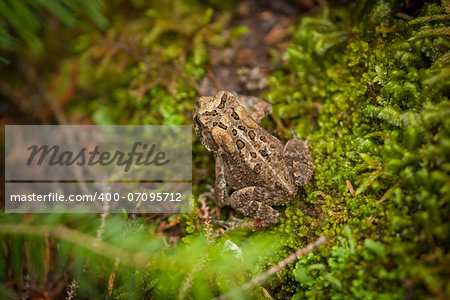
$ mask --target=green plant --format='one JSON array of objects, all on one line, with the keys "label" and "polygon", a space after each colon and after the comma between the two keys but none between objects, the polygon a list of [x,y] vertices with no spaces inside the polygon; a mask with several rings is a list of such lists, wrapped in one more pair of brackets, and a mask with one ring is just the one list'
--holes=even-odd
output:
[{"label": "green plant", "polygon": [[104,4],[101,0],[89,1],[85,0],[65,1],[52,0],[44,1],[23,1],[5,0],[0,3],[0,50],[13,51],[24,44],[31,48],[34,52],[39,52],[43,50],[43,44],[40,36],[42,29],[47,23],[46,16],[50,14],[57,18],[63,24],[71,28],[78,27],[81,19],[79,15],[83,15],[93,22],[100,28],[105,28],[108,23],[102,11]]},{"label": "green plant", "polygon": [[[450,135],[449,70],[448,12],[445,5],[430,3],[424,5],[418,18],[408,22],[394,17],[400,6],[392,2],[377,1],[369,3],[361,2],[352,9],[325,9],[317,16],[303,18],[300,24],[292,29],[293,40],[284,57],[286,71],[279,71],[270,78],[272,89],[267,93],[281,119],[288,119],[303,138],[308,138],[316,167],[314,183],[306,187],[306,204],[297,203],[286,209],[286,216],[278,230],[286,234],[285,243],[287,252],[303,244],[306,238],[325,234],[339,240],[343,233],[344,224],[348,224],[354,236],[352,243],[361,243],[365,246],[350,247],[344,243],[303,260],[297,266],[295,274],[301,285],[292,284],[292,273],[286,271],[280,284],[282,293],[296,293],[297,297],[326,297],[399,298],[412,291],[416,298],[431,294],[440,297],[450,293],[447,273],[442,267],[449,259],[449,168],[448,159]],[[378,253],[377,260],[368,262],[370,251]]]}]

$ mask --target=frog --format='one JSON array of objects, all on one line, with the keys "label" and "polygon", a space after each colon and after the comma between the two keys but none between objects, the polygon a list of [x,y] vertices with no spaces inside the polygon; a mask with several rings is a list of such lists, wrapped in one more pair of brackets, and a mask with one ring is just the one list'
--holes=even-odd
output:
[{"label": "frog", "polygon": [[[261,100],[258,104],[254,97],[239,96],[231,91],[220,91],[214,96],[199,96],[195,103],[192,116],[195,134],[206,149],[214,153],[215,163],[215,202],[219,207],[230,206],[245,216],[254,219],[255,227],[267,227],[279,223],[280,213],[273,207],[284,205],[292,201],[298,192],[298,187],[306,185],[312,178],[314,171],[314,165],[307,141],[303,141],[293,132],[293,137],[284,144],[275,136],[259,125],[260,120],[271,112],[271,104]],[[248,107],[256,108],[252,112]]]}]

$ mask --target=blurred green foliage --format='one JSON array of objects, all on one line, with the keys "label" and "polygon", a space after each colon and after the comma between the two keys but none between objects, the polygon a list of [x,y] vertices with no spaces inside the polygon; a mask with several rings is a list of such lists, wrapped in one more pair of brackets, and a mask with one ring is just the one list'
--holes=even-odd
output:
[{"label": "blurred green foliage", "polygon": [[43,28],[47,23],[46,16],[50,14],[54,16],[63,24],[69,27],[74,28],[81,25],[78,23],[86,17],[93,22],[100,28],[105,28],[108,24],[107,20],[104,16],[102,10],[104,4],[102,0],[74,0],[70,1],[66,0],[38,0],[33,1],[29,0],[24,1],[6,0],[0,1],[0,50],[13,51],[25,44],[33,51],[37,52],[41,52],[44,48],[40,34]]},{"label": "blurred green foliage", "polygon": [[215,9],[208,4],[195,1],[166,1],[162,3],[155,1],[150,4],[136,2],[133,9],[144,11],[133,19],[128,16],[116,16],[113,25],[105,34],[95,35],[88,33],[79,36],[74,46],[80,53],[80,69],[79,88],[83,91],[72,109],[77,112],[82,111],[84,115],[92,115],[96,124],[190,124],[190,116],[193,106],[193,101],[198,95],[197,84],[204,75],[208,61],[207,46],[223,47],[236,35],[224,35],[223,32],[231,17],[231,11]]},{"label": "blurred green foliage", "polygon": [[[195,230],[175,246],[167,241],[167,237],[158,233],[158,225],[162,220],[158,219],[151,223],[145,222],[143,217],[131,220],[125,215],[110,215],[103,219],[94,214],[34,214],[25,218],[21,215],[2,213],[0,219],[0,240],[6,247],[4,259],[0,259],[0,294],[3,299],[15,299],[9,288],[3,283],[13,280],[18,291],[29,294],[29,286],[51,293],[55,281],[67,280],[67,271],[79,287],[75,290],[78,297],[103,298],[108,295],[118,299],[143,299],[154,298],[158,299],[195,297],[195,299],[209,299],[215,295],[221,294],[240,286],[262,271],[259,266],[279,248],[276,237],[266,232],[250,234],[244,231],[238,231],[214,240],[205,232],[205,225],[199,224],[196,214],[184,216],[179,225],[186,226],[195,219]],[[239,299],[245,295],[252,295],[253,291],[245,291],[234,294]],[[176,221],[178,216],[173,216],[165,221]]]},{"label": "blurred green foliage", "polygon": [[[340,241],[336,246],[301,259],[294,270],[286,270],[282,276],[282,295],[296,293],[295,298],[340,298],[387,299],[402,298],[412,293],[416,299],[432,295],[443,298],[450,295],[448,274],[450,230],[448,219],[450,212],[449,200],[450,190],[450,104],[448,97],[450,90],[449,39],[449,11],[445,11],[445,3],[425,3],[418,18],[408,22],[394,17],[402,3],[379,1],[370,3],[362,1],[352,9],[324,9],[318,16],[304,17],[299,25],[292,28],[293,40],[283,58],[287,69],[274,74],[270,80],[272,88],[267,94],[280,118],[290,120],[301,137],[308,138],[316,167],[313,184],[306,186],[306,202],[322,209],[316,214],[302,212],[296,204],[288,208],[278,231],[285,234],[285,254],[297,248],[313,236],[326,235],[334,237]],[[354,195],[350,193],[349,183],[355,190]],[[294,279],[300,283],[290,285]]]}]

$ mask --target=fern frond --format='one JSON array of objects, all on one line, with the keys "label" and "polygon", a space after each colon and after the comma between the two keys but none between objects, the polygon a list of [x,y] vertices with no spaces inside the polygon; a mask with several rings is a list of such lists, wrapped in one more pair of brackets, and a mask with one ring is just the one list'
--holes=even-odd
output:
[{"label": "fern frond", "polygon": [[416,36],[409,39],[410,40],[412,40],[422,38],[430,37],[449,36],[450,34],[450,27],[446,27],[444,28],[438,28],[426,30],[419,32]]},{"label": "fern frond", "polygon": [[408,22],[409,25],[413,25],[422,24],[429,22],[436,21],[441,21],[450,20],[450,14],[439,14],[441,15],[436,15],[421,17],[414,18],[414,19]]}]

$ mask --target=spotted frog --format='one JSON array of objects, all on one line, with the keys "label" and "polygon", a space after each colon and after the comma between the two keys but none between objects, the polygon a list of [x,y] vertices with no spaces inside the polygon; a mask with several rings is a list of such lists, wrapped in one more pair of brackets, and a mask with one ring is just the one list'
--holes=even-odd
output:
[{"label": "spotted frog", "polygon": [[[306,185],[313,175],[314,167],[307,143],[302,141],[296,136],[283,145],[281,141],[260,126],[257,122],[271,111],[271,106],[267,103],[251,113],[242,105],[245,101],[237,100],[237,96],[229,91],[219,91],[215,96],[211,97],[202,96],[197,99],[193,113],[193,121],[196,134],[204,146],[215,154],[215,202],[221,207],[227,204],[244,215],[256,219],[255,224],[258,228],[276,224],[279,220],[279,212],[270,206],[283,205],[292,200],[297,192],[297,186]],[[255,104],[254,98],[247,98],[248,102]]]}]

